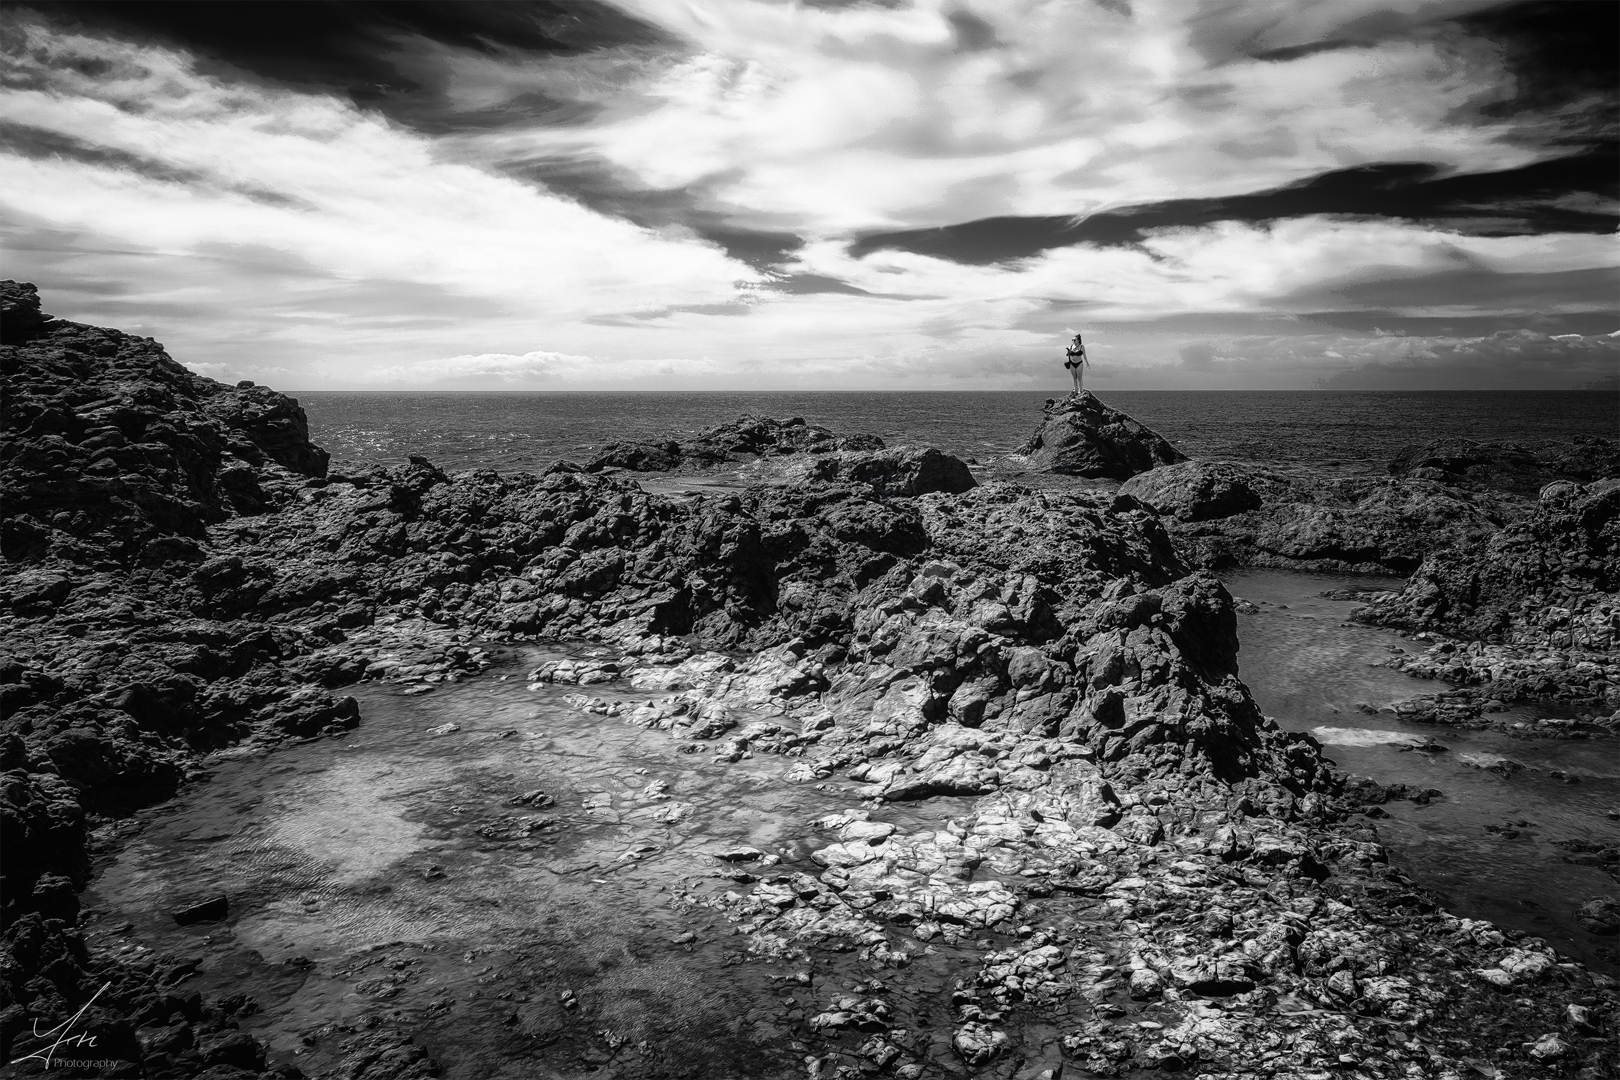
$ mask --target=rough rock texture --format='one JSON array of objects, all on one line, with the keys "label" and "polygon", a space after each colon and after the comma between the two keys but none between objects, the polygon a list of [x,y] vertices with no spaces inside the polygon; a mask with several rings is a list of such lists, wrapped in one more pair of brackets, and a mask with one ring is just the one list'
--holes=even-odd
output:
[{"label": "rough rock texture", "polygon": [[1249,470],[1235,463],[1188,461],[1156,468],[1130,478],[1121,487],[1121,492],[1133,496],[1160,513],[1181,522],[1197,522],[1222,519],[1261,507],[1265,502],[1255,488],[1275,485],[1258,483]]},{"label": "rough rock texture", "polygon": [[[188,974],[87,956],[74,923],[89,822],[168,795],[205,749],[248,737],[268,740],[343,728],[355,709],[329,690],[367,677],[417,681],[423,687],[475,671],[485,663],[472,638],[584,637],[616,649],[613,660],[556,665],[535,677],[584,684],[625,679],[645,702],[627,714],[582,696],[580,706],[710,745],[717,761],[768,751],[801,757],[796,776],[809,783],[839,774],[868,785],[870,811],[852,810],[822,821],[815,872],[775,873],[747,851],[720,854],[737,889],[704,901],[731,920],[754,959],[800,962],[812,949],[854,954],[874,977],[847,993],[811,992],[779,1071],[888,1069],[896,1076],[1002,1074],[1063,1065],[1100,1075],[1195,1067],[1206,1076],[1458,1076],[1481,1052],[1508,1075],[1600,1075],[1613,1067],[1614,987],[1534,940],[1446,915],[1387,864],[1375,832],[1349,823],[1342,782],[1308,735],[1284,733],[1261,714],[1238,678],[1234,606],[1224,588],[1174,549],[1165,521],[1140,502],[1103,493],[1043,492],[1001,483],[955,491],[954,470],[930,457],[837,451],[799,479],[732,494],[672,500],[615,477],[558,464],[540,475],[447,475],[416,458],[408,466],[323,478],[290,409],[253,387],[235,391],[187,374],[150,342],[70,324],[43,324],[35,337],[7,349],[5,589],[12,606],[1,616],[6,904],[0,1030],[13,1041],[34,1022],[85,1002],[102,980],[120,980],[97,1051],[130,1069],[195,1076],[205,1069],[259,1069],[259,1048],[229,1028],[236,1013],[173,989]],[[351,1042],[346,1076],[426,1076],[432,1066],[387,1019]],[[963,809],[936,829],[873,820],[884,807],[947,796]],[[955,984],[903,998],[875,976],[907,965],[944,971]],[[133,402],[134,434],[79,420]],[[48,481],[80,485],[91,511],[51,503]],[[262,407],[213,409],[223,395],[251,392]],[[244,473],[239,488],[262,498],[234,499],[222,472]]]},{"label": "rough rock texture", "polygon": [[1405,448],[1389,463],[1389,474],[1503,490],[1532,497],[1551,482],[1568,481],[1583,483],[1620,476],[1620,443],[1593,435],[1566,442],[1549,441],[1533,444],[1496,443],[1454,439]]},{"label": "rough rock texture", "polygon": [[804,454],[823,454],[839,451],[868,451],[885,449],[881,438],[866,434],[839,436],[825,427],[807,424],[802,417],[780,420],[764,417],[746,417],[704,430],[687,441],[627,442],[609,444],[584,466],[590,473],[613,467],[637,471],[668,471],[680,468],[701,468],[747,461],[758,458]]},{"label": "rough rock texture", "polygon": [[801,479],[833,483],[842,482],[867,485],[877,496],[911,497],[936,492],[958,494],[972,489],[977,483],[967,465],[957,458],[934,448],[867,451],[849,451],[826,454],[814,458],[801,475]]},{"label": "rough rock texture", "polygon": [[1040,471],[1083,477],[1123,480],[1153,468],[1187,460],[1168,441],[1125,414],[1106,405],[1087,390],[1047,403],[1041,426],[1017,452],[1028,457],[1032,467]]},{"label": "rough rock texture", "polygon": [[[1402,662],[1403,671],[1478,688],[1481,695],[1507,700],[1528,697],[1560,698],[1588,708],[1620,710],[1620,481],[1604,480],[1585,486],[1563,481],[1546,487],[1531,514],[1476,543],[1441,550],[1425,560],[1400,592],[1382,597],[1358,612],[1358,618],[1377,624],[1445,636],[1424,655]],[[1453,638],[1473,643],[1464,648]]]},{"label": "rough rock texture", "polygon": [[1358,476],[1325,476],[1243,463],[1190,461],[1149,470],[1124,482],[1119,491],[1162,513],[1183,555],[1194,565],[1217,569],[1238,566],[1263,566],[1331,572],[1409,574],[1435,549],[1487,537],[1516,515],[1520,504],[1512,497],[1489,491],[1463,490],[1431,480]]}]

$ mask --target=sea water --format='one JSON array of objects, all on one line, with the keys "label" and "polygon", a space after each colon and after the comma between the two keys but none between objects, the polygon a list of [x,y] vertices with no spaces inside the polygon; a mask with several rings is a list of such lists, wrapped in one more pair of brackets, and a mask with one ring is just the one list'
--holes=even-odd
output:
[{"label": "sea water", "polygon": [[[312,439],[333,453],[335,470],[399,463],[415,453],[444,469],[535,470],[559,459],[583,460],[609,442],[683,437],[746,414],[784,418],[797,415],[840,433],[871,432],[893,445],[936,446],[966,459],[988,462],[1014,452],[1037,428],[1048,391],[975,392],[298,392],[310,420]],[[1189,456],[1295,464],[1358,464],[1377,471],[1403,446],[1445,437],[1527,442],[1616,433],[1616,396],[1593,392],[1104,391],[1097,396],[1162,434]]]}]

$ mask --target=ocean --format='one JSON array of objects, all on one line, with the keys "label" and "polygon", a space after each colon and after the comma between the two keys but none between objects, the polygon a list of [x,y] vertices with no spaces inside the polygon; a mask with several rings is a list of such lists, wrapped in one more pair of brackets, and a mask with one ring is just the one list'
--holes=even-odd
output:
[{"label": "ocean", "polygon": [[[842,433],[874,432],[891,445],[929,445],[987,464],[1016,450],[1037,427],[1048,392],[307,392],[295,394],[310,417],[312,438],[332,452],[334,470],[400,462],[416,453],[448,471],[480,468],[501,471],[535,470],[561,458],[582,461],[606,443],[685,435],[744,415],[799,416]],[[1599,392],[1410,391],[1104,391],[1098,397],[1156,430],[1190,457],[1285,463],[1336,464],[1380,469],[1403,446],[1444,438],[1523,442],[1620,433],[1616,395]]]}]

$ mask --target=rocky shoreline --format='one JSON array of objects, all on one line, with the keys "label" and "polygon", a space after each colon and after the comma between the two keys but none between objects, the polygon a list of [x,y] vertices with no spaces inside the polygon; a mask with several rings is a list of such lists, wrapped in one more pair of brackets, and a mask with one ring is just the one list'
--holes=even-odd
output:
[{"label": "rocky shoreline", "polygon": [[[1415,456],[1390,477],[1349,482],[1184,460],[1160,438],[1087,395],[1052,403],[1027,452],[1061,476],[1125,479],[1118,490],[979,483],[957,458],[785,421],[741,420],[682,443],[615,445],[582,467],[561,461],[539,474],[443,473],[429,463],[332,475],[295,401],[260,386],[227,387],[188,372],[148,339],[42,317],[32,286],[4,284],[5,498],[4,887],[0,1060],[36,1052],[31,1034],[95,999],[82,1024],[115,1076],[298,1076],[240,1030],[252,1002],[184,992],[196,960],[173,956],[130,963],[86,950],[77,895],[123,816],[180,792],[218,749],[342,735],[364,719],[343,687],[371,679],[433,687],[478,675],[498,641],[592,640],[608,652],[535,670],[534,681],[581,686],[579,708],[682,738],[719,760],[783,753],[803,784],[839,777],[864,785],[868,809],[823,822],[826,842],[804,867],[775,866],[765,852],[733,852],[715,865],[736,886],[718,899],[686,895],[734,924],[752,961],[797,964],[836,954],[869,973],[857,988],[816,990],[786,1045],[761,1046],[761,1075],[1127,1075],[1153,1068],[1213,1076],[1612,1076],[1617,987],[1531,938],[1450,916],[1387,862],[1356,792],[1323,761],[1320,745],[1263,717],[1238,677],[1233,599],[1208,570],[1236,564],[1414,574],[1404,589],[1369,604],[1368,620],[1446,639],[1407,664],[1486,700],[1559,697],[1596,719],[1620,708],[1615,649],[1619,494],[1608,444],[1509,455],[1511,483],[1491,481],[1502,453]],[[338,1054],[351,1078],[431,1076],[436,1068],[405,1025],[380,1017]],[[772,465],[739,493],[651,494],[630,475],[741,461]],[[931,831],[884,823],[884,808],[937,798],[972,799],[970,811]],[[935,995],[890,993],[897,973],[931,970],[946,943],[975,958]],[[667,1064],[612,1048],[604,1075],[672,1075]],[[645,703],[629,711],[590,693],[591,686],[634,687]],[[1523,490],[1552,469],[1536,501]]]}]

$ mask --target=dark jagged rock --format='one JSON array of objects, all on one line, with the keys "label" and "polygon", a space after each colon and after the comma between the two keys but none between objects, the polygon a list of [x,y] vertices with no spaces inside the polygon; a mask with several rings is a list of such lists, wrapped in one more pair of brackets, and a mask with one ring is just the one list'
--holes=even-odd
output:
[{"label": "dark jagged rock", "polygon": [[1262,566],[1330,572],[1410,574],[1433,550],[1490,535],[1515,514],[1516,503],[1493,494],[1462,491],[1431,481],[1360,476],[1335,477],[1234,462],[1189,462],[1157,468],[1127,480],[1119,491],[1162,513],[1185,557],[1194,565],[1212,568]]},{"label": "dark jagged rock", "polygon": [[586,471],[597,472],[607,468],[615,468],[646,472],[669,471],[679,467],[684,459],[680,443],[670,440],[660,443],[617,443],[609,445],[585,464]]},{"label": "dark jagged rock", "polygon": [[1464,648],[1444,639],[1420,656],[1399,660],[1401,669],[1418,676],[1443,679],[1475,689],[1479,697],[1504,700],[1559,699],[1610,712],[1620,709],[1620,668],[1613,662],[1620,645],[1615,613],[1620,612],[1620,481],[1604,480],[1585,486],[1564,482],[1548,485],[1531,514],[1478,541],[1441,550],[1428,557],[1400,591],[1375,600],[1356,614],[1363,621],[1473,642]]},{"label": "dark jagged rock", "polygon": [[1132,477],[1121,486],[1121,492],[1135,497],[1162,514],[1183,522],[1195,522],[1221,519],[1261,507],[1264,501],[1255,489],[1253,478],[1245,469],[1232,463],[1188,461],[1159,467]]},{"label": "dark jagged rock", "polygon": [[1542,612],[1620,590],[1620,482],[1607,481],[1587,486],[1566,484],[1549,487],[1529,516],[1472,545],[1447,549],[1427,559],[1399,594],[1373,608],[1379,622],[1414,630],[1455,630],[1477,638],[1494,638]]},{"label": "dark jagged rock", "polygon": [[1047,402],[1042,425],[1017,452],[1028,457],[1033,469],[1072,476],[1123,480],[1156,467],[1187,460],[1167,440],[1125,414],[1106,405],[1088,390]]},{"label": "dark jagged rock", "polygon": [[325,475],[327,453],[309,443],[305,415],[295,400],[262,387],[228,387],[193,373],[173,361],[154,341],[56,319],[33,330],[23,346],[9,346],[0,358],[0,372],[7,380],[0,459],[4,472],[0,534],[10,561],[56,558],[79,564],[166,562],[191,558],[207,526],[237,513],[257,513],[281,502],[305,477]]},{"label": "dark jagged rock", "polygon": [[41,311],[41,306],[36,287],[32,284],[6,280],[0,282],[0,344],[20,343],[33,336],[52,320],[51,316]]},{"label": "dark jagged rock", "polygon": [[1390,475],[1433,480],[1449,484],[1465,484],[1495,489],[1533,497],[1548,484],[1561,481],[1584,483],[1620,476],[1620,442],[1587,435],[1567,442],[1547,441],[1528,445],[1455,439],[1404,448],[1389,464]]},{"label": "dark jagged rock", "polygon": [[765,417],[746,417],[709,428],[686,441],[612,443],[587,462],[585,470],[595,472],[611,467],[639,471],[669,471],[681,468],[704,468],[762,458],[804,454],[824,454],[839,451],[875,451],[885,449],[882,439],[865,433],[841,437],[825,427],[807,424],[802,417],[781,420]]},{"label": "dark jagged rock", "polygon": [[977,483],[967,465],[957,458],[934,448],[920,450],[910,449],[838,452],[817,456],[806,472],[806,478],[829,483],[848,482],[868,485],[877,496],[913,497],[935,492],[959,494],[975,487]]}]

